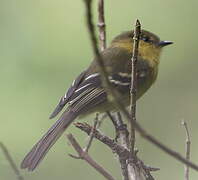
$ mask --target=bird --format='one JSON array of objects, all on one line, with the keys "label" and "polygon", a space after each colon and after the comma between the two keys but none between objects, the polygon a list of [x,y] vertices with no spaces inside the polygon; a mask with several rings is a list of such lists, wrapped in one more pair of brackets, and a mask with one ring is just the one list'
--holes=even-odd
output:
[{"label": "bird", "polygon": [[[108,100],[106,92],[102,82],[100,73],[96,58],[94,58],[88,68],[81,73],[79,75],[73,82],[67,92],[61,97],[57,106],[50,116],[51,119],[57,116],[63,109],[67,104],[67,106],[56,122],[52,126],[33,147],[29,153],[25,157],[21,164],[21,168],[33,171],[40,163],[54,144],[74,120],[78,118],[81,118],[92,113],[103,113],[107,111],[115,111],[117,110],[112,101]],[[114,88],[119,92],[121,101],[124,106],[129,106],[130,100],[131,72],[131,62],[133,43],[133,37],[134,31],[125,31],[115,37],[107,48],[101,52],[101,56],[108,74],[108,78],[113,88]],[[160,59],[160,55],[164,46],[174,43],[170,41],[163,41],[156,35],[146,30],[142,30],[140,35],[138,59],[137,62],[137,71],[136,75],[137,79],[137,90],[136,101],[152,86],[152,84],[156,81]]]}]

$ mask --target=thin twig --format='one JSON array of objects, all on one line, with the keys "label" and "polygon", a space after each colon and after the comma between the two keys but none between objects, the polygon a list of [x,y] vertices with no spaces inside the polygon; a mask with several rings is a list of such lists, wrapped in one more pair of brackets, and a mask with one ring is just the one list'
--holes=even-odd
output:
[{"label": "thin twig", "polygon": [[85,150],[88,154],[89,147],[90,148],[94,137],[94,133],[98,123],[98,118],[99,114],[97,112],[95,119],[94,120],[94,124],[91,132],[89,136],[89,140],[87,145],[85,149]]},{"label": "thin twig", "polygon": [[8,150],[5,145],[1,142],[0,143],[0,147],[2,150],[5,157],[9,163],[11,168],[16,176],[18,180],[24,180],[24,179],[19,170],[17,167],[17,166],[14,161]]},{"label": "thin twig", "polygon": [[104,0],[98,0],[98,22],[99,34],[99,38],[100,48],[102,52],[106,47],[106,29],[105,31],[106,26],[105,22],[104,9]]},{"label": "thin twig", "polygon": [[[190,160],[190,146],[191,144],[190,135],[187,124],[185,121],[182,121],[182,125],[184,126],[186,133],[186,148],[185,146],[186,152],[186,159],[189,160]],[[189,167],[187,164],[185,167],[185,180],[189,180]]]},{"label": "thin twig", "polygon": [[135,128],[133,124],[134,121],[136,121],[136,101],[137,83],[137,70],[138,52],[139,42],[141,31],[141,25],[138,19],[137,18],[135,25],[133,39],[133,49],[131,61],[132,61],[131,81],[130,96],[130,111],[131,115],[130,128],[130,134],[131,132],[130,141],[130,150],[131,154],[134,154],[135,140]]},{"label": "thin twig", "polygon": [[[103,60],[99,52],[97,45],[97,40],[95,34],[95,30],[92,21],[91,4],[92,0],[85,0],[86,10],[87,23],[90,36],[94,54],[95,54],[96,58],[99,68],[103,84],[106,91],[108,95],[108,98],[112,101],[114,100],[116,106],[123,114],[126,118],[126,119],[130,121],[131,117],[127,110],[126,110],[118,97],[119,97],[118,92],[113,89],[108,79],[108,74],[105,68]],[[181,155],[177,152],[169,148],[154,137],[152,135],[148,134],[146,130],[142,128],[140,124],[136,121],[134,121],[133,124],[135,128],[140,134],[140,135],[148,141],[156,146],[163,151],[177,160],[187,165],[193,169],[197,171],[198,171],[198,165],[188,160]]]},{"label": "thin twig", "polygon": [[[197,171],[198,171],[198,165],[188,160],[177,152],[171,149],[159,141],[154,137],[152,135],[148,134],[146,130],[141,127],[137,121],[133,122],[136,129],[140,134],[140,135],[148,141],[153,144],[160,149],[172,157],[181,162],[184,164],[188,165],[188,166]],[[122,110],[123,114],[125,115],[128,120],[130,120],[130,114],[123,109]]]},{"label": "thin twig", "polygon": [[72,134],[68,134],[67,137],[69,141],[73,147],[79,155],[80,158],[84,160],[97,171],[105,177],[106,179],[111,180],[115,180],[106,170],[90,157],[86,151],[83,151],[83,150],[80,146],[79,144],[73,136]]}]

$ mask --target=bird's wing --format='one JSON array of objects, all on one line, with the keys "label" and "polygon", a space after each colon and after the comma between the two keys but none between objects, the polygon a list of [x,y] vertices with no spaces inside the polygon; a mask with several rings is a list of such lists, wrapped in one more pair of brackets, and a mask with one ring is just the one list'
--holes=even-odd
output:
[{"label": "bird's wing", "polygon": [[63,108],[67,103],[71,105],[72,104],[73,104],[83,97],[89,94],[92,90],[96,88],[101,87],[101,83],[99,73],[96,73],[88,75],[87,76],[86,71],[83,71],[73,82],[71,86],[65,94],[66,95],[62,96],[58,104],[53,112],[50,116],[50,119],[55,117]]},{"label": "bird's wing", "polygon": [[[85,111],[89,108],[100,103],[105,100],[106,100],[106,95],[105,91],[102,87],[101,79],[99,73],[88,74],[87,76],[86,71],[84,71],[84,72],[80,74],[76,80],[72,83],[72,85],[65,94],[65,95],[61,97],[60,101],[50,117],[51,118],[55,117],[63,108],[67,103],[68,103],[71,108],[75,111]],[[131,75],[123,72],[118,72],[113,74],[112,74],[108,77],[113,86],[122,93],[124,93],[129,90],[130,85],[131,81]]]},{"label": "bird's wing", "polygon": [[82,80],[83,82],[83,79],[86,73],[86,71],[83,71],[73,82],[71,86],[65,94],[60,98],[59,102],[54,110],[51,114],[49,118],[51,119],[55,117],[64,107],[67,104],[69,99],[75,91],[75,88],[76,90],[78,86],[81,82]]}]

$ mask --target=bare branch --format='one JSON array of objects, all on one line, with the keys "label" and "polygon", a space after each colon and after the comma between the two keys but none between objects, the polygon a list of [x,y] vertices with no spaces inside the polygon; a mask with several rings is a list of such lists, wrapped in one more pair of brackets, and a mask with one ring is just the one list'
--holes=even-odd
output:
[{"label": "bare branch", "polygon": [[86,152],[88,153],[89,148],[91,147],[91,143],[92,143],[94,137],[94,133],[98,123],[98,115],[100,114],[97,113],[94,121],[94,125],[91,132],[89,136],[89,140],[87,145],[85,149]]},{"label": "bare branch", "polygon": [[[128,132],[127,127],[123,122],[122,119],[120,112],[117,112],[115,119],[114,118],[115,122],[114,122],[116,129],[116,133],[120,140],[120,142],[121,146],[128,150],[129,146]],[[124,178],[124,180],[130,180],[130,176],[129,174],[127,160],[126,156],[123,156],[119,155],[119,159],[121,166],[122,174]]]},{"label": "bare branch", "polygon": [[116,121],[116,123],[118,127],[117,127],[119,131],[120,144],[127,149],[129,149],[129,137],[128,139],[129,133],[127,129],[127,125],[123,123],[123,122],[120,112],[117,112]]},{"label": "bare branch", "polygon": [[5,157],[9,163],[11,168],[16,176],[18,180],[24,180],[24,179],[19,170],[13,159],[5,145],[1,142],[0,143],[0,147],[2,150]]},{"label": "bare branch", "polygon": [[[95,130],[94,137],[106,145],[114,152],[119,156],[119,160],[121,164],[122,174],[124,178],[124,180],[131,180],[131,177],[128,176],[127,162],[125,162],[129,159],[130,155],[130,151],[128,149],[117,143],[112,139],[110,137],[106,136],[99,131],[97,130]],[[158,168],[154,168],[144,165],[144,163],[139,159],[135,156],[134,156],[132,160],[134,163],[136,174],[139,172],[139,174],[144,175],[144,180],[150,178],[150,180],[154,180],[150,173],[150,171],[154,171],[159,170]],[[77,122],[78,123],[74,123],[75,126],[85,132],[89,135],[91,132],[92,128],[89,124],[85,123],[81,123]],[[139,178],[138,180],[140,180]]]},{"label": "bare branch", "polygon": [[[101,132],[96,129],[95,128],[94,137],[106,145],[114,152],[117,154],[122,154],[128,157],[129,157],[129,151],[122,146],[118,144],[112,139],[107,136],[103,135]],[[75,125],[75,126],[85,132],[89,135],[91,132],[92,128],[89,124],[85,123],[82,123],[78,122],[73,124]]]},{"label": "bare branch", "polygon": [[106,26],[105,22],[104,9],[104,0],[98,0],[98,15],[99,13],[98,20],[99,36],[99,38],[100,48],[102,52],[106,47],[106,29],[105,31]]},{"label": "bare branch", "polygon": [[[190,147],[191,143],[190,136],[187,124],[185,121],[182,121],[182,125],[184,126],[186,133],[186,159],[189,160],[190,160]],[[185,167],[185,180],[189,180],[189,167],[187,164]]]},{"label": "bare branch", "polygon": [[115,180],[106,170],[90,157],[86,151],[83,151],[83,150],[80,146],[76,140],[73,136],[72,134],[68,134],[67,137],[69,141],[73,147],[79,155],[80,158],[84,160],[97,171],[105,177],[106,179],[111,180]]},{"label": "bare branch", "polygon": [[[141,161],[136,157],[136,155],[134,152],[133,155],[130,151],[129,156],[130,157],[126,158],[121,156],[119,156],[120,164],[121,162],[122,171],[124,178],[128,180],[146,180],[146,177],[151,177],[153,180],[153,177],[151,176],[149,171],[145,171],[144,168],[137,163]],[[118,129],[120,140],[120,144],[129,151],[130,147],[129,140],[129,135],[128,137],[129,131],[128,133],[127,127],[123,122],[120,113],[117,113],[116,123],[118,127]]]},{"label": "bare branch", "polygon": [[138,52],[139,42],[141,31],[141,25],[138,19],[137,18],[135,25],[133,39],[133,45],[132,60],[131,58],[132,63],[131,80],[130,97],[130,111],[131,115],[130,128],[130,135],[131,133],[130,140],[130,150],[131,154],[134,154],[135,140],[135,128],[133,124],[134,121],[136,121],[136,101],[137,83],[137,70]]}]

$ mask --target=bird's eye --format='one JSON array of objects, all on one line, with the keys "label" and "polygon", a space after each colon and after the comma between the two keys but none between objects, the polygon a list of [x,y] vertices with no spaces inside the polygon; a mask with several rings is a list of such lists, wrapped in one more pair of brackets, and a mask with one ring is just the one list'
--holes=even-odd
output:
[{"label": "bird's eye", "polygon": [[150,38],[146,36],[145,36],[141,38],[143,39],[142,40],[146,42],[150,42]]}]

